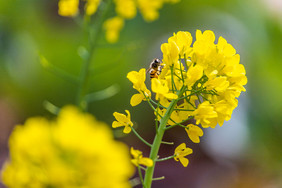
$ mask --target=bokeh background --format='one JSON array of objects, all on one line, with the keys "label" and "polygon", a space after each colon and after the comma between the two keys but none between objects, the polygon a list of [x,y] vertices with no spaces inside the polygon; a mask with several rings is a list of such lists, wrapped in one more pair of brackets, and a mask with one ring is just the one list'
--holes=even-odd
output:
[{"label": "bokeh background", "polygon": [[[152,111],[145,103],[132,108],[129,103],[130,98],[135,92],[130,82],[126,79],[126,75],[129,71],[147,68],[152,58],[162,58],[160,47],[173,33],[182,30],[191,32],[194,37],[196,29],[205,30],[209,29],[214,31],[217,37],[222,36],[237,49],[237,53],[241,54],[241,63],[245,65],[248,79],[247,92],[241,94],[238,107],[234,112],[232,119],[221,127],[213,129],[205,129],[205,134],[200,144],[194,144],[188,141],[186,133],[180,129],[176,129],[167,133],[164,139],[179,144],[185,141],[195,152],[189,156],[190,163],[186,169],[173,160],[161,163],[157,167],[156,176],[166,176],[165,180],[152,183],[154,187],[173,188],[277,188],[282,187],[282,33],[282,0],[237,0],[233,1],[215,0],[183,0],[179,3],[173,5],[167,4],[160,10],[160,18],[152,23],[145,22],[139,14],[135,19],[127,21],[121,33],[119,42],[115,44],[108,44],[104,38],[100,38],[92,63],[91,83],[88,88],[92,92],[99,91],[109,87],[118,92],[112,97],[91,103],[89,111],[99,119],[111,125],[114,111],[123,112],[125,108],[132,112],[132,119],[137,124],[137,129],[147,140],[152,141],[154,133],[154,117]],[[28,117],[35,116],[53,117],[44,107],[47,101],[59,107],[74,103],[77,88],[75,84],[69,82],[50,72],[41,65],[39,56],[43,55],[52,64],[75,76],[79,74],[82,61],[78,54],[84,45],[83,32],[73,19],[61,17],[57,14],[57,1],[43,0],[19,0],[7,1],[1,0],[0,5],[0,165],[8,156],[8,150],[7,139],[12,130],[14,125],[24,122]],[[144,151],[144,155],[148,155],[148,148],[131,135],[125,137],[120,130],[114,130],[116,137],[129,145]],[[161,148],[161,156],[170,156],[174,150],[175,146],[166,146]]]}]

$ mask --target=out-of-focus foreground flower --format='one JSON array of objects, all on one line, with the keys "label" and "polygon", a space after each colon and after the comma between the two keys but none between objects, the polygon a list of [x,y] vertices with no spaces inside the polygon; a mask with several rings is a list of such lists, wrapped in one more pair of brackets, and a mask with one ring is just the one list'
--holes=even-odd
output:
[{"label": "out-of-focus foreground flower", "polygon": [[133,174],[134,170],[130,161],[130,157],[127,146],[120,142],[114,140],[111,131],[106,124],[97,120],[89,114],[83,114],[74,107],[69,106],[62,109],[56,121],[49,121],[44,118],[37,117],[28,119],[24,125],[17,125],[9,140],[10,152],[10,159],[6,162],[2,174],[2,178],[5,185],[9,187],[69,187],[106,187],[113,188],[130,187],[128,180]]}]

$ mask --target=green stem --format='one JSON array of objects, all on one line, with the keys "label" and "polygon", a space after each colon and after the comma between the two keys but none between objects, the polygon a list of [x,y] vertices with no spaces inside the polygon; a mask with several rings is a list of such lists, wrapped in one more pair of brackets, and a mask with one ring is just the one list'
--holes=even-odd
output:
[{"label": "green stem", "polygon": [[161,177],[153,178],[153,181],[156,181],[165,179],[165,177],[163,176]]},{"label": "green stem", "polygon": [[[83,65],[80,72],[78,88],[76,100],[76,105],[80,107],[84,112],[87,108],[87,101],[85,100],[85,96],[87,92],[87,85],[89,77],[89,71],[91,62],[94,52],[96,48],[97,42],[101,33],[102,29],[103,23],[109,10],[112,0],[108,0],[102,10],[96,13],[98,17],[95,23],[95,29],[93,33],[89,32],[88,41],[89,39],[89,49],[88,54],[84,60]],[[98,14],[100,13],[101,15]]]},{"label": "green stem", "polygon": [[[153,179],[153,175],[156,162],[158,154],[159,149],[162,142],[162,140],[166,127],[168,121],[174,108],[178,101],[178,99],[174,99],[176,100],[172,100],[165,113],[163,117],[161,118],[159,128],[157,133],[154,139],[154,141],[152,145],[152,148],[150,153],[150,157],[153,161],[153,165],[152,167],[148,167],[146,173],[145,172],[144,187],[147,188],[151,188],[151,186]],[[181,96],[185,90],[185,87],[184,87],[178,92],[178,96]]]},{"label": "green stem", "polygon": [[174,142],[170,142],[162,141],[161,144],[174,145]]},{"label": "green stem", "polygon": [[167,109],[167,107],[163,106],[158,102],[158,103],[151,99],[149,100],[156,105],[159,105],[157,106],[165,109]]},{"label": "green stem", "polygon": [[167,160],[171,159],[175,157],[175,155],[174,155],[160,159],[156,160],[156,162],[166,161]]},{"label": "green stem", "polygon": [[141,170],[140,166],[138,166],[138,172],[140,179],[141,182],[144,187],[144,182]]},{"label": "green stem", "polygon": [[168,127],[166,127],[166,130],[170,129],[178,125],[184,126],[180,124],[182,124],[183,123],[195,117],[193,116],[191,116],[185,120],[182,121],[178,123],[171,119],[170,120],[174,123],[176,124],[174,125],[172,125]]}]

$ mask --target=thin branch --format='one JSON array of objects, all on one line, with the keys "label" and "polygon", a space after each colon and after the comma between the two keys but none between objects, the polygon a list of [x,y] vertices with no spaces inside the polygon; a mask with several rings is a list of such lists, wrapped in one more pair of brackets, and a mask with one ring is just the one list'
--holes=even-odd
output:
[{"label": "thin branch", "polygon": [[174,155],[160,159],[157,159],[156,162],[160,162],[165,161],[171,159],[175,157],[175,155]]},{"label": "thin branch", "polygon": [[171,142],[161,141],[162,144],[173,145],[174,143],[175,142]]},{"label": "thin branch", "polygon": [[165,179],[165,176],[160,177],[154,178],[153,177],[152,181],[156,181]]},{"label": "thin branch", "polygon": [[140,166],[138,166],[138,171],[141,183],[142,183],[142,184],[144,188],[144,181],[141,170]]}]

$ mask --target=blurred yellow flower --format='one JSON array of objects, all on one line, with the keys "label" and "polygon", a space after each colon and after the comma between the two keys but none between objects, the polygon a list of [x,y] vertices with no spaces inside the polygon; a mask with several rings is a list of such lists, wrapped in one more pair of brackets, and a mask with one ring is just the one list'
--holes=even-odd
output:
[{"label": "blurred yellow flower", "polygon": [[113,43],[117,42],[118,39],[120,34],[120,30],[124,27],[124,21],[121,17],[115,16],[117,17],[109,18],[109,19],[105,21],[103,26],[106,32],[106,39],[109,43]]},{"label": "blurred yellow flower", "polygon": [[142,15],[145,20],[149,22],[153,21],[159,18],[159,14],[158,10],[163,6],[163,0],[137,0],[137,4]]},{"label": "blurred yellow flower", "polygon": [[173,158],[177,161],[180,161],[183,166],[186,167],[188,166],[189,160],[186,158],[184,157],[186,156],[193,153],[193,150],[189,148],[187,148],[185,143],[180,144],[175,150],[175,154],[174,152],[175,157]]},{"label": "blurred yellow flower", "polygon": [[114,0],[115,5],[116,3],[116,7],[115,9],[117,14],[122,17],[126,19],[131,19],[135,17],[137,13],[137,8],[135,2],[135,0]]},{"label": "blurred yellow flower", "polygon": [[112,123],[112,127],[115,128],[124,126],[124,128],[123,132],[127,134],[131,132],[131,128],[133,125],[132,120],[131,122],[130,112],[127,110],[124,111],[127,113],[127,116],[123,114],[116,112],[113,113],[113,114],[117,121],[115,121]]},{"label": "blurred yellow flower", "polygon": [[100,0],[85,0],[87,1],[85,5],[85,11],[86,15],[90,16],[94,14],[97,10],[98,7],[100,3]]},{"label": "blurred yellow flower", "polygon": [[143,157],[142,152],[138,150],[135,150],[132,146],[131,149],[131,153],[134,159],[131,160],[131,161],[134,165],[138,167],[139,165],[143,165],[149,167],[153,166],[153,162],[152,159],[145,157]]},{"label": "blurred yellow flower", "polygon": [[78,7],[79,5],[79,0],[60,0],[58,3],[58,14],[62,16],[71,17],[73,17],[77,15],[79,11]]},{"label": "blurred yellow flower", "polygon": [[74,107],[69,106],[63,108],[55,121],[49,121],[44,118],[29,118],[23,126],[20,125],[16,127],[11,136],[9,141],[10,151],[10,160],[5,163],[2,175],[3,183],[8,187],[14,188],[23,187],[108,187],[113,188],[126,187],[130,187],[128,180],[133,174],[134,170],[131,164],[127,146],[122,143],[115,141],[110,130],[106,124],[97,120],[89,114],[83,114]]}]

